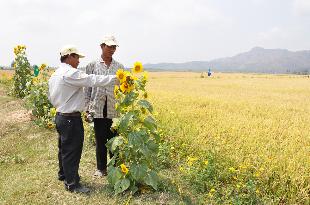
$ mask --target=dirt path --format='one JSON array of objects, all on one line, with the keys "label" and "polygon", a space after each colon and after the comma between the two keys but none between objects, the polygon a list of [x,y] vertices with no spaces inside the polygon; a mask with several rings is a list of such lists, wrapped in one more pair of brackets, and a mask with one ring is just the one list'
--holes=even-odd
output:
[{"label": "dirt path", "polygon": [[0,137],[4,135],[12,125],[19,123],[26,122],[30,121],[30,114],[22,105],[22,100],[13,98],[13,97],[8,96],[6,91],[5,91],[3,87],[0,87],[0,114],[1,118],[0,125]]}]

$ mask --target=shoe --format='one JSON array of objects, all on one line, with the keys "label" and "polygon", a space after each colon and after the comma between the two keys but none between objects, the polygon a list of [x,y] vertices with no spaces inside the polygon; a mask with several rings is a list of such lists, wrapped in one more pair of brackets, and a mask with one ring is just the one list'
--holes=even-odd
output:
[{"label": "shoe", "polygon": [[66,186],[65,185],[66,190],[72,192],[77,193],[88,194],[90,191],[90,189],[86,187],[79,184],[72,187]]},{"label": "shoe", "polygon": [[107,176],[107,172],[105,168],[104,170],[96,170],[94,174],[95,177],[100,177]]}]

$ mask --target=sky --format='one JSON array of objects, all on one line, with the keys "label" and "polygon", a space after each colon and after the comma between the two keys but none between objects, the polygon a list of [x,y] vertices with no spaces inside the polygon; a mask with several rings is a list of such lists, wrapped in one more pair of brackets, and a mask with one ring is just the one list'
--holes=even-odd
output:
[{"label": "sky", "polygon": [[113,57],[127,67],[132,66],[135,61],[140,61],[144,64],[149,63],[160,63],[164,62],[177,63],[192,61],[206,61],[218,58],[233,56],[239,53],[247,51],[256,46],[267,48],[281,48],[293,51],[302,50],[310,50],[310,0],[154,0],[35,0],[0,0],[0,65],[9,65],[14,59],[13,48],[20,43],[26,45],[28,58],[31,64],[38,64],[45,63],[51,66],[57,66],[59,62],[59,49],[65,45],[70,44],[76,45],[81,52],[85,54],[86,58],[80,60],[82,66],[100,57],[101,51],[99,44],[102,38],[107,35],[114,35],[120,44]]}]

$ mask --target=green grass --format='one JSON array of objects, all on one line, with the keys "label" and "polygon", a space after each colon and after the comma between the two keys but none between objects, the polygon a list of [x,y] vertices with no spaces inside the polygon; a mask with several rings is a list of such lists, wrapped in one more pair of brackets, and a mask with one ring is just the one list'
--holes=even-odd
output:
[{"label": "green grass", "polygon": [[[159,204],[160,202],[164,204],[173,204],[182,201],[176,192],[172,192],[164,191],[164,185],[161,191],[148,193],[131,197],[129,193],[119,196],[115,196],[110,188],[106,178],[93,178],[93,174],[95,170],[95,147],[90,144],[86,138],[82,158],[80,165],[80,172],[82,183],[90,187],[92,191],[90,195],[75,194],[65,191],[63,183],[57,180],[58,163],[57,158],[57,135],[55,131],[51,131],[37,126],[32,122],[28,120],[24,121],[8,121],[1,123],[0,150],[0,204],[126,204],[126,202],[131,202],[128,204]],[[4,95],[3,88],[1,88],[0,103],[1,101],[0,115],[8,117],[17,111],[21,112],[24,110],[22,101]]]}]

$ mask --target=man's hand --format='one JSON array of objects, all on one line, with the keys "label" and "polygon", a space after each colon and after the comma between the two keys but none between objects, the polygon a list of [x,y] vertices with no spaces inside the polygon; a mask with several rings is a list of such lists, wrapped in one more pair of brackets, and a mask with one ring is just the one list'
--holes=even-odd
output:
[{"label": "man's hand", "polygon": [[85,117],[85,121],[89,123],[93,122],[93,118],[92,114],[87,111],[86,112]]},{"label": "man's hand", "polygon": [[116,86],[117,84],[119,87],[120,83],[120,82],[118,78],[115,78],[115,82],[114,80]]}]

